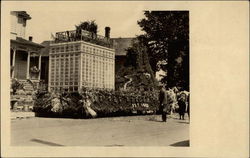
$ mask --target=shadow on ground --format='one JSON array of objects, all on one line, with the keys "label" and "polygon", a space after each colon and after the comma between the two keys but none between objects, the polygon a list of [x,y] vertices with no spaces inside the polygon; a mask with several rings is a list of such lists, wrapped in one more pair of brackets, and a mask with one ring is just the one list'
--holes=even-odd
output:
[{"label": "shadow on ground", "polygon": [[178,142],[170,145],[170,146],[179,147],[189,147],[190,145],[189,140],[185,140],[185,141]]},{"label": "shadow on ground", "polygon": [[107,145],[104,147],[114,147],[119,146],[123,146],[125,145],[114,144],[112,145]]},{"label": "shadow on ground", "polygon": [[178,123],[189,124],[189,122],[183,122],[179,121]]},{"label": "shadow on ground", "polygon": [[153,117],[150,118],[146,120],[148,121],[161,122],[163,121],[161,120],[156,119],[158,118]]},{"label": "shadow on ground", "polygon": [[33,139],[30,141],[35,142],[41,144],[52,146],[63,146],[65,145],[61,145],[56,143],[51,142],[38,139]]}]

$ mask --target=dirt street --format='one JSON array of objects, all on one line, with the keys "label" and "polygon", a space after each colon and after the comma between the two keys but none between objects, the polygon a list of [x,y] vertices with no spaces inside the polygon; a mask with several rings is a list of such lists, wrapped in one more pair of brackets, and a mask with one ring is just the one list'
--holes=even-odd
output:
[{"label": "dirt street", "polygon": [[173,118],[168,119],[167,123],[161,122],[161,118],[160,115],[148,115],[146,116],[114,117],[110,118],[84,119],[70,119],[48,118],[38,118],[36,117],[27,119],[15,120],[11,120],[11,145],[16,146],[189,146],[189,123],[188,119],[184,120],[179,120],[177,115]]}]

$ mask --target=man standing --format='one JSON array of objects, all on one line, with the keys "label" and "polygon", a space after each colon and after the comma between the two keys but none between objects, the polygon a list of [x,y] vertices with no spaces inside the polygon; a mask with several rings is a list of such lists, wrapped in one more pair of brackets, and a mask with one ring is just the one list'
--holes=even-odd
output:
[{"label": "man standing", "polygon": [[168,104],[167,97],[167,93],[164,85],[162,85],[161,88],[159,96],[160,107],[159,109],[162,115],[162,121],[165,122],[167,121],[167,110],[168,110],[167,108]]}]

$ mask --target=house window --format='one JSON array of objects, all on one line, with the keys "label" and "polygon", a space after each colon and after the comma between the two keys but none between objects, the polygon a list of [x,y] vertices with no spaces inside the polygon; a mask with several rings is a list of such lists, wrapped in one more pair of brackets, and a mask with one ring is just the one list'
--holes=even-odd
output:
[{"label": "house window", "polygon": [[24,22],[23,18],[19,17],[18,18],[18,23],[23,24],[23,20]]}]

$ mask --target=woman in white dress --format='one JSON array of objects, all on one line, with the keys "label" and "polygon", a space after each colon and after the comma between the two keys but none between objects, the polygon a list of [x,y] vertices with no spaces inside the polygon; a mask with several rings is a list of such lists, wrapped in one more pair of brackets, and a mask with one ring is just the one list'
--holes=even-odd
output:
[{"label": "woman in white dress", "polygon": [[91,108],[92,102],[91,98],[90,98],[87,94],[85,98],[84,98],[82,102],[83,108],[84,109],[87,116],[92,116],[90,117],[95,118],[97,115],[97,113]]}]

